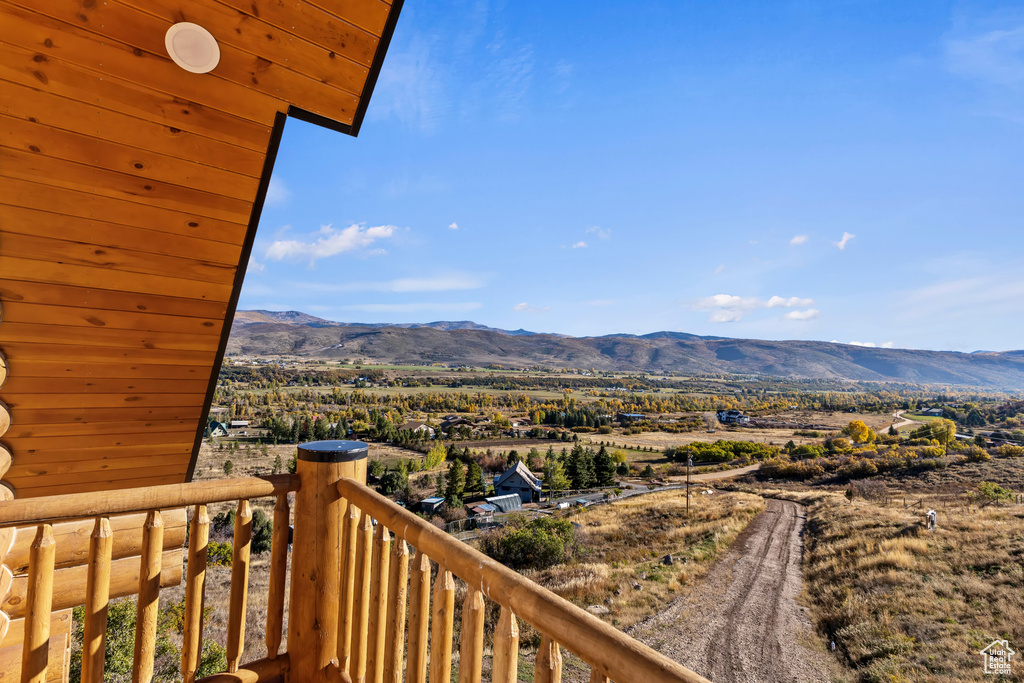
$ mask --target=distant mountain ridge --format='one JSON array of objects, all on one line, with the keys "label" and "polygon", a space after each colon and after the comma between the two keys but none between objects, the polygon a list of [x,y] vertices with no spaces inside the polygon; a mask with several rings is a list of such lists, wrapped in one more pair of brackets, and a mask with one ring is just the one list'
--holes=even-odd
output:
[{"label": "distant mountain ridge", "polygon": [[520,328],[516,330],[507,330],[485,326],[471,321],[439,321],[427,323],[352,323],[332,321],[296,311],[288,311],[248,310],[236,312],[234,321],[245,325],[263,323],[280,323],[302,325],[308,325],[314,327],[364,327],[375,328],[394,327],[407,329],[412,328],[429,328],[443,330],[470,329],[491,331],[514,336],[522,336],[540,334]]},{"label": "distant mountain ridge", "polygon": [[863,347],[838,343],[794,340],[774,341],[707,337],[675,332],[657,332],[640,336],[623,334],[598,337],[575,337],[491,328],[468,321],[403,324],[398,325],[338,323],[299,312],[238,311],[226,352],[233,355],[293,355],[324,358],[359,358],[379,362],[418,364],[434,363],[480,365],[497,364],[509,367],[543,366],[625,371],[672,371],[695,375],[718,374],[768,375],[794,379],[817,379],[907,382],[988,387],[1008,391],[1024,391],[1024,351],[970,353]]}]

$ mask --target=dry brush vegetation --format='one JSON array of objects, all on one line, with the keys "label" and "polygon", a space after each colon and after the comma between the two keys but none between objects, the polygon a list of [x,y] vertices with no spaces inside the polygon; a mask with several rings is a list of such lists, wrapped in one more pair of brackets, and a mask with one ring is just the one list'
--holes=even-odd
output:
[{"label": "dry brush vegetation", "polygon": [[[924,510],[904,508],[902,504],[887,506],[860,499],[848,500],[838,493],[766,491],[762,492],[808,503],[805,566],[806,591],[819,631],[836,645],[836,654],[863,682],[960,681],[992,680],[983,674],[980,650],[997,638],[1009,640],[1012,647],[1024,642],[1024,506],[971,508],[966,506],[939,510],[939,527],[934,533],[925,529]],[[1024,680],[1024,672],[1019,666],[1011,680]]]}]

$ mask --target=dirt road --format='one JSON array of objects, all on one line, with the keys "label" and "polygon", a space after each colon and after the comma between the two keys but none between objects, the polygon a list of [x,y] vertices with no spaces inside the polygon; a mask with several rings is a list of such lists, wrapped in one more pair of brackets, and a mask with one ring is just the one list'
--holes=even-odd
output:
[{"label": "dirt road", "polygon": [[828,682],[831,663],[826,653],[808,648],[803,644],[815,638],[810,620],[795,601],[801,587],[802,530],[805,518],[804,507],[788,501],[768,500],[766,511],[753,520],[726,556],[721,559],[691,594],[672,603],[667,610],[634,627],[630,634],[716,683],[748,681],[781,682]]}]

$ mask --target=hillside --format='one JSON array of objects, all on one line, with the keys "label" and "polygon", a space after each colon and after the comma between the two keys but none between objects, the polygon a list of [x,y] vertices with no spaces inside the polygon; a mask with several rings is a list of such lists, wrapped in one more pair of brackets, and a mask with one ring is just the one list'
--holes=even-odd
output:
[{"label": "hillside", "polygon": [[[1024,355],[1019,352],[965,354],[954,352],[872,348],[813,341],[769,341],[696,337],[679,333],[656,333],[642,337],[623,335],[581,338],[547,334],[511,334],[495,329],[451,329],[434,327],[456,323],[405,326],[338,324],[309,316],[311,322],[261,322],[250,312],[238,312],[239,323],[233,328],[227,351],[230,355],[295,355],[325,358],[359,358],[373,361],[415,364],[432,363],[485,365],[496,364],[513,367],[544,366],[629,371],[672,371],[690,374],[756,374],[798,379],[844,379],[868,381],[892,381],[981,386],[1006,390],[1024,390]],[[304,314],[289,312],[286,319],[301,320]]]}]

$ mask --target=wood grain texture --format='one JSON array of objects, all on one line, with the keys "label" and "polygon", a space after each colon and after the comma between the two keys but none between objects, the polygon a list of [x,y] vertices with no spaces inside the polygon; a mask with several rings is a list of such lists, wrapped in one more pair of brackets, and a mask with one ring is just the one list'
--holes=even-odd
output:
[{"label": "wood grain texture", "polygon": [[453,574],[443,566],[439,565],[433,588],[433,617],[431,625],[429,683],[449,683],[451,678],[454,625],[454,610],[455,588]]},{"label": "wood grain texture", "polygon": [[[91,545],[96,533],[96,519],[85,519],[52,524],[56,544],[55,565],[58,569],[85,564],[89,561]],[[113,539],[110,551],[112,559],[120,559],[141,554],[143,524],[146,518],[144,513],[107,517],[105,527],[110,529]],[[4,562],[16,574],[23,574],[27,569],[32,538],[32,528],[23,526],[15,537]],[[164,550],[172,550],[182,547],[185,537],[185,513],[184,508],[164,511]]]},{"label": "wood grain texture", "polygon": [[[41,0],[0,0],[0,195],[0,301],[4,306],[0,342],[13,371],[0,379],[7,411],[0,416],[0,430],[14,455],[4,480],[25,497],[182,481],[188,471],[233,298],[260,185],[277,118],[293,105],[347,125],[355,122],[385,26],[392,11],[389,3],[365,0],[344,3],[266,0],[108,0],[102,3]],[[211,74],[192,74],[181,69],[167,56],[163,35],[173,23],[191,20],[209,28],[218,39],[222,58]]]},{"label": "wood grain texture", "polygon": [[409,554],[408,545],[400,538],[396,537],[393,544],[388,585],[388,608],[386,636],[384,650],[384,662],[383,679],[384,683],[401,683],[404,654],[406,610],[409,572]]},{"label": "wood grain texture", "polygon": [[94,529],[90,537],[88,562],[86,594],[84,613],[84,632],[82,643],[81,683],[102,683],[105,663],[105,646],[109,595],[110,567],[114,542],[113,533],[110,522],[107,518],[97,518],[94,523]]},{"label": "wood grain texture", "polygon": [[381,683],[383,678],[385,654],[384,649],[386,634],[388,604],[387,606],[388,586],[390,571],[390,534],[383,524],[377,524],[373,548],[373,565],[371,579],[371,587],[368,632],[367,665],[366,680],[370,683]]},{"label": "wood grain texture", "polygon": [[410,578],[408,651],[406,677],[407,683],[426,683],[427,679],[430,608],[431,589],[430,591],[431,565],[429,557],[417,548],[412,564]]},{"label": "wood grain texture", "polygon": [[185,683],[192,683],[197,676],[202,648],[203,610],[205,591],[210,520],[206,505],[196,505],[191,519],[187,563],[186,589],[182,645],[181,672]]},{"label": "wood grain texture", "polygon": [[288,493],[277,495],[273,516],[272,538],[265,641],[268,659],[276,659],[282,642],[283,630],[288,556],[290,513]]},{"label": "wood grain texture", "polygon": [[227,244],[240,245],[245,233],[245,225],[202,216],[197,212],[176,210],[90,192],[51,185],[41,185],[32,181],[9,177],[5,174],[0,174],[0,196],[4,204],[19,207],[30,208],[93,220],[98,220],[117,225],[142,226],[148,230],[167,233],[175,237],[197,237]]},{"label": "wood grain texture", "polygon": [[159,591],[161,583],[161,573],[163,524],[159,511],[151,511],[144,526],[142,555],[140,561],[132,679],[133,683],[150,683],[153,677],[156,652],[157,621],[159,614]]},{"label": "wood grain texture", "polygon": [[[78,133],[144,154],[149,153],[175,158],[191,164],[203,165],[256,179],[260,176],[269,130],[263,126],[237,120],[225,120],[224,125],[238,124],[243,134],[233,131],[230,139],[220,140],[203,135],[204,127],[183,129],[177,121],[169,122],[152,114],[144,117],[140,111],[123,112],[97,106],[95,98],[83,100],[51,93],[38,78],[19,78],[15,81],[2,78],[5,72],[0,66],[0,87],[11,97],[0,99],[0,112],[6,116],[44,125],[52,130]],[[17,57],[20,61],[32,53],[13,46],[0,46],[0,57]],[[193,115],[189,110],[186,121],[191,122]]]},{"label": "wood grain texture", "polygon": [[0,145],[49,157],[61,158],[114,172],[125,173],[147,179],[195,189],[211,190],[225,196],[248,201],[256,194],[258,183],[257,178],[160,153],[111,141],[74,131],[70,131],[12,116],[0,116]]},{"label": "wood grain texture", "polygon": [[232,565],[226,654],[229,672],[237,672],[244,649],[246,616],[253,515],[251,505],[247,499],[241,499],[238,504],[235,517],[232,547]]},{"label": "wood grain texture", "polygon": [[[55,543],[50,525],[42,524],[38,528],[30,553],[29,572],[26,582],[25,597],[25,610],[23,614],[25,621],[25,634],[22,651],[22,660],[21,683],[45,683],[49,660],[50,614],[53,610],[54,566]],[[13,617],[16,611],[5,607],[4,612]],[[6,599],[10,605],[11,596]]]},{"label": "wood grain texture", "polygon": [[515,683],[518,679],[519,638],[518,619],[509,607],[502,607],[498,623],[495,628],[493,650],[492,683]]}]

